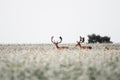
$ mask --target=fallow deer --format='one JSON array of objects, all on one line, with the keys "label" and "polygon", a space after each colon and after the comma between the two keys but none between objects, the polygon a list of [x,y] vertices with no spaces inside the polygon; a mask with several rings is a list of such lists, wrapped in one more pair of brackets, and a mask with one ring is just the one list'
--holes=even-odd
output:
[{"label": "fallow deer", "polygon": [[62,37],[61,36],[59,37],[60,41],[59,42],[57,41],[58,42],[53,41],[54,36],[52,36],[51,39],[51,41],[59,51],[60,50],[68,49],[69,48],[64,46],[60,47],[57,45],[62,42]]},{"label": "fallow deer", "polygon": [[84,38],[80,36],[80,40],[78,41],[77,42],[76,47],[78,47],[80,49],[92,49],[92,47],[90,46],[81,46],[81,42],[84,42]]}]

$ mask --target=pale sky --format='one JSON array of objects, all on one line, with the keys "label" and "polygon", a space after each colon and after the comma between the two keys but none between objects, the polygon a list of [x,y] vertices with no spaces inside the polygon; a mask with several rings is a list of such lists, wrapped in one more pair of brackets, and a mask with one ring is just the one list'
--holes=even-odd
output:
[{"label": "pale sky", "polygon": [[[120,25],[120,0],[0,0],[0,44],[5,43],[51,43],[50,39],[52,35],[54,35],[56,40],[58,40],[58,37],[61,36],[63,37],[63,43],[75,43],[77,39],[78,40],[80,35],[85,37],[87,38],[87,35],[93,33],[98,34],[102,36],[107,36],[111,37],[111,41],[116,42],[120,42],[120,29],[119,31]],[[86,41],[87,43],[87,39],[86,38]]]}]

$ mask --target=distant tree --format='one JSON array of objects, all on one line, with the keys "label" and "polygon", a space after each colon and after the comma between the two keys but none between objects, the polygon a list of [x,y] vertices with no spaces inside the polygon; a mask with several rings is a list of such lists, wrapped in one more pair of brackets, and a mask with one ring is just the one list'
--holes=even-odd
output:
[{"label": "distant tree", "polygon": [[90,43],[96,43],[97,41],[97,37],[96,36],[98,35],[94,34],[91,34],[93,35],[88,35],[89,40],[87,41]]},{"label": "distant tree", "polygon": [[111,43],[110,39],[111,38],[107,36],[101,37],[100,35],[92,34],[90,35],[88,35],[88,43]]},{"label": "distant tree", "polygon": [[102,43],[111,43],[110,38],[111,37],[105,36],[101,38]]}]

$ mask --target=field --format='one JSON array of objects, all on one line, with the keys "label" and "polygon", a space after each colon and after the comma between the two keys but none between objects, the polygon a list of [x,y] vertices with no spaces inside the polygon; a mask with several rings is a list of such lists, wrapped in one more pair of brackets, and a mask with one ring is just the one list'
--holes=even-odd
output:
[{"label": "field", "polygon": [[[0,80],[120,80],[120,44],[82,44],[85,45],[89,45],[93,47],[93,49],[91,50],[80,50],[75,47],[74,48],[74,44],[64,44],[59,46],[67,46],[71,47],[67,50],[56,50],[52,44],[21,44],[23,45],[17,44],[13,44],[2,45],[1,43],[0,48]],[[105,46],[109,47],[110,48],[109,50],[105,50]]]}]

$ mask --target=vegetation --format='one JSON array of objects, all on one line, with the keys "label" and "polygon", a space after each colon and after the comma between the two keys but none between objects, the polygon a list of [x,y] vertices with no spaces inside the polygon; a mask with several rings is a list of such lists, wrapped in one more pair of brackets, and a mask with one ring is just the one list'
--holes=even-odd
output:
[{"label": "vegetation", "polygon": [[[91,50],[80,50],[76,48],[73,47],[76,45],[72,45],[68,44],[64,46],[70,46],[70,49],[64,50],[58,50],[54,49],[53,45],[47,45],[42,44],[38,45],[0,45],[0,80],[120,80],[120,46],[119,44],[87,44],[90,45],[94,48]],[[119,48],[118,50],[104,50],[105,45],[106,46],[108,46],[111,48]]]},{"label": "vegetation", "polygon": [[88,43],[113,43],[110,41],[110,37],[106,36],[103,37],[99,35],[93,34],[89,35],[88,36]]}]

